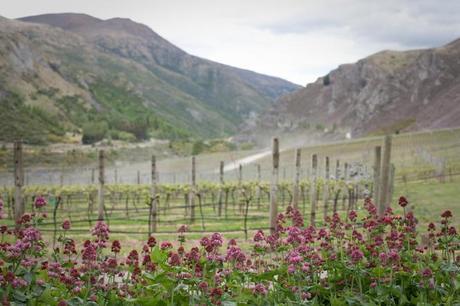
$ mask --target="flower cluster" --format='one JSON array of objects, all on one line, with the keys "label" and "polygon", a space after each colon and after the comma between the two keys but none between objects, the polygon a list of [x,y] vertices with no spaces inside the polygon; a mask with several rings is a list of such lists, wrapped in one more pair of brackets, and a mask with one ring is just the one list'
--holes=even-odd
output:
[{"label": "flower cluster", "polygon": [[[272,305],[281,304],[298,305],[361,304],[448,304],[460,300],[458,285],[460,278],[459,234],[452,224],[452,211],[442,212],[440,225],[430,222],[423,239],[419,239],[417,229],[418,221],[411,211],[399,217],[388,208],[382,216],[368,197],[364,204],[367,214],[360,218],[361,212],[349,211],[344,217],[336,213],[326,218],[324,227],[305,226],[301,213],[289,206],[285,213],[278,216],[276,229],[273,233],[255,232],[249,248],[235,239],[226,240],[219,232],[203,237],[188,249],[185,244],[186,226],[180,226],[178,242],[158,241],[153,235],[148,238],[141,250],[127,250],[123,255],[120,241],[114,239],[107,250],[110,231],[106,223],[99,221],[91,231],[93,238],[85,241],[81,247],[72,239],[65,236],[71,225],[68,219],[62,223],[63,235],[57,240],[60,244],[49,257],[40,233],[33,225],[34,215],[24,215],[17,230],[10,230],[4,225],[0,229],[3,238],[0,247],[0,295],[4,304],[51,304],[55,305],[88,304],[149,304],[193,305],[228,304]],[[407,199],[402,198],[398,201],[403,208],[407,206]]]}]

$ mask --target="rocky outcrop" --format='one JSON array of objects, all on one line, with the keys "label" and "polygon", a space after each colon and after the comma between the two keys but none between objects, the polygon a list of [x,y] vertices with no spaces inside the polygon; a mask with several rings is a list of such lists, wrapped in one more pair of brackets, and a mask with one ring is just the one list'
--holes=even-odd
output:
[{"label": "rocky outcrop", "polygon": [[332,71],[327,75],[293,93],[280,98],[279,102],[261,116],[257,125],[260,129],[289,130],[307,129],[314,130],[338,131],[342,134],[348,130],[354,135],[378,134],[389,131],[409,131],[460,126],[460,41],[455,41],[440,48],[400,52],[394,51],[383,51],[363,59],[353,64],[345,64]]}]

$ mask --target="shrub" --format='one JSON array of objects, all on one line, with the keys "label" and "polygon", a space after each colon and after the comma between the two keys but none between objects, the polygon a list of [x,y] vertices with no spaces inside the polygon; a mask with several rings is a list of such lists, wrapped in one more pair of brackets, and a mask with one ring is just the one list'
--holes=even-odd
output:
[{"label": "shrub", "polygon": [[83,129],[83,133],[82,140],[83,144],[92,144],[102,140],[106,135],[108,131],[108,124],[105,122],[96,123],[98,122],[91,122],[93,123],[88,123],[84,124]]}]

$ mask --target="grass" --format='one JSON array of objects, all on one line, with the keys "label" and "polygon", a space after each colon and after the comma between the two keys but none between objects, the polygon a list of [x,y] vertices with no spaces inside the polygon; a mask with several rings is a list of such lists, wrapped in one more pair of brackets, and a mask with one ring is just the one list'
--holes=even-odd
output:
[{"label": "grass", "polygon": [[[244,214],[238,210],[238,202],[234,203],[232,197],[229,198],[227,219],[224,214],[219,218],[212,205],[211,198],[209,195],[203,205],[203,213],[205,226],[203,230],[198,200],[196,201],[195,222],[191,223],[189,215],[185,216],[185,209],[181,207],[164,210],[166,200],[161,196],[158,217],[159,223],[155,235],[160,240],[176,240],[177,236],[176,231],[181,224],[188,224],[190,233],[185,234],[190,244],[195,244],[204,234],[200,231],[213,232],[224,232],[226,239],[234,238],[246,245],[243,220]],[[399,182],[395,187],[392,205],[396,213],[402,214],[402,210],[397,204],[400,195],[404,195],[409,199],[410,205],[419,221],[419,231],[424,232],[429,222],[440,220],[440,213],[448,208],[454,213],[453,224],[457,228],[460,224],[460,205],[458,195],[459,177],[453,177],[452,180],[443,183],[436,180],[418,181],[405,183]],[[147,237],[148,225],[148,209],[142,199],[137,202],[127,202],[130,210],[128,215],[124,210],[126,203],[123,197],[120,201],[115,197],[106,197],[106,208],[110,216],[107,220],[112,231],[111,239],[118,239],[127,247],[140,247]],[[87,203],[85,198],[76,196],[74,200],[67,202],[58,210],[58,236],[60,232],[60,225],[64,219],[70,219],[72,223],[72,231],[68,234],[81,243],[90,236],[88,231],[95,223],[94,219],[89,225]],[[268,229],[268,206],[269,200],[266,194],[263,194],[260,209],[255,202],[250,204],[248,216],[248,237],[250,241],[257,228]],[[44,232],[45,239],[51,244],[53,227],[51,207],[47,207],[49,218],[47,224],[39,226]],[[305,223],[309,224],[310,203],[307,196],[304,210],[302,202],[300,207],[304,214]],[[170,205],[175,207],[184,205],[183,195],[180,194],[172,198]],[[317,210],[317,222],[320,223],[323,216],[323,206],[320,201]],[[285,203],[279,203],[279,212],[283,212],[288,204],[286,199]],[[362,208],[363,201],[359,200],[357,207],[360,215],[364,215]],[[339,212],[343,218],[346,214],[346,210],[341,210],[343,204],[339,200]],[[97,207],[90,214],[91,218],[96,219],[97,213]],[[110,214],[112,208],[116,209]],[[135,208],[140,209],[136,213]]]}]

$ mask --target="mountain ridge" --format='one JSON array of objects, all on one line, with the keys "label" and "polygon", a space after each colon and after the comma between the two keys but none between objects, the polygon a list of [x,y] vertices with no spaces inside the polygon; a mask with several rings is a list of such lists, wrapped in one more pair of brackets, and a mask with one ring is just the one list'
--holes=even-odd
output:
[{"label": "mountain ridge", "polygon": [[[106,122],[109,130],[145,137],[145,133],[138,133],[141,125],[148,128],[154,137],[212,137],[230,135],[242,121],[253,113],[260,112],[281,95],[296,90],[299,86],[283,80],[228,66],[193,56],[175,46],[146,26],[127,19],[115,18],[104,20],[87,15],[70,13],[25,17],[18,20],[0,18],[0,68],[4,81],[0,87],[0,96],[9,103],[17,103],[21,113],[35,112],[48,121],[56,121],[60,131],[59,136],[50,127],[42,132],[50,136],[35,142],[62,140],[64,133],[80,133],[85,123]],[[10,131],[10,138],[22,136],[12,132],[18,128],[10,126],[5,132]]]},{"label": "mountain ridge", "polygon": [[278,102],[261,115],[254,125],[245,127],[244,131],[252,130],[282,132],[291,132],[301,130],[308,130],[313,134],[323,130],[319,137],[336,132],[336,137],[343,137],[348,133],[354,136],[361,136],[393,132],[456,127],[460,125],[460,38],[443,46],[435,48],[402,51],[384,50],[352,63],[340,65],[324,76],[296,91],[280,98]]}]

